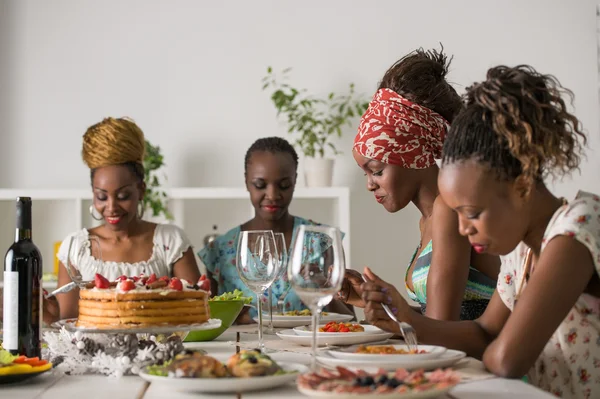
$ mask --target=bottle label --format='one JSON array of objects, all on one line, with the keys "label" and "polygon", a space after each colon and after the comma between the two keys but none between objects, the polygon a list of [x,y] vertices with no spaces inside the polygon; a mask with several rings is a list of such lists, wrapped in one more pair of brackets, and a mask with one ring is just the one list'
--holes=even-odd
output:
[{"label": "bottle label", "polygon": [[18,333],[19,287],[19,271],[4,271],[3,305],[3,340],[2,345],[5,350],[18,350]]}]

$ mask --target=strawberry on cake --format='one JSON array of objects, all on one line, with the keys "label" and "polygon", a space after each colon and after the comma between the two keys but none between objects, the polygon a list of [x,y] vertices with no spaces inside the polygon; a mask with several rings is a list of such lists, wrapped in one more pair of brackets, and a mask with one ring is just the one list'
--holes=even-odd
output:
[{"label": "strawberry on cake", "polygon": [[198,282],[193,284],[185,280],[174,277],[170,278],[166,276],[157,278],[155,274],[148,276],[141,275],[132,277],[122,276],[118,278],[114,282],[110,282],[102,275],[96,273],[94,284],[88,288],[80,290],[79,309],[79,315],[76,325],[83,327],[120,328],[205,323],[210,317],[208,304],[210,283],[204,274]]}]

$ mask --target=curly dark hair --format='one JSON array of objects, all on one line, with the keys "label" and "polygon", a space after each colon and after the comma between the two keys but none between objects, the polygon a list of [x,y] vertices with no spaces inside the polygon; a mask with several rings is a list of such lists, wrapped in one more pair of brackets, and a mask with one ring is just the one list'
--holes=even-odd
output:
[{"label": "curly dark hair", "polygon": [[275,137],[269,137],[261,138],[255,141],[246,152],[244,165],[246,174],[251,157],[253,153],[258,152],[285,153],[291,156],[297,170],[298,164],[298,156],[293,146],[286,140],[280,137],[273,136]]},{"label": "curly dark hair", "polygon": [[485,81],[468,87],[466,93],[466,105],[456,117],[446,138],[443,149],[442,165],[472,159],[485,163],[503,179],[524,179],[526,191],[549,175],[556,177],[564,175],[578,168],[583,148],[587,141],[578,119],[568,111],[562,95],[567,95],[572,101],[573,93],[563,88],[554,76],[541,74],[529,65],[519,65],[514,67],[500,66],[489,69]]},{"label": "curly dark hair", "polygon": [[377,89],[387,88],[392,90],[411,101],[434,111],[443,116],[448,122],[452,122],[456,114],[462,106],[461,98],[456,91],[445,79],[452,61],[443,52],[443,45],[440,51],[431,50],[426,51],[421,48],[410,53],[399,60],[387,70]]}]

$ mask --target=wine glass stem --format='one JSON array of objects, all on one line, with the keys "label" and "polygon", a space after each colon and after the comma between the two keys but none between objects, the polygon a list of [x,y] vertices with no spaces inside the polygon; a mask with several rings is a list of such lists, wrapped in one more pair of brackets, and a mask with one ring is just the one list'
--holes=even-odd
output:
[{"label": "wine glass stem", "polygon": [[264,349],[263,336],[263,330],[262,299],[261,301],[263,292],[261,291],[257,293],[257,308],[259,321],[258,332],[259,344],[259,348],[261,351]]},{"label": "wine glass stem", "polygon": [[270,316],[269,320],[269,324],[268,328],[270,333],[274,332],[273,331],[273,299],[272,286],[269,286],[268,291],[268,298],[269,316]]},{"label": "wine glass stem", "polygon": [[312,315],[312,347],[311,370],[315,373],[317,370],[317,363],[316,359],[317,353],[317,335],[319,320],[319,316],[322,309],[318,308],[311,309]]}]

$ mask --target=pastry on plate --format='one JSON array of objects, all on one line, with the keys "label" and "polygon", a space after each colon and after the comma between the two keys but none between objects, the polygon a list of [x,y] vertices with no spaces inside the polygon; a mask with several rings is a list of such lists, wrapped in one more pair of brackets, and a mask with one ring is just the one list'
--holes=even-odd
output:
[{"label": "pastry on plate", "polygon": [[227,367],[232,375],[238,377],[245,377],[268,376],[273,375],[282,370],[280,366],[267,355],[257,350],[241,350],[240,352],[234,355],[228,360]]},{"label": "pastry on plate", "polygon": [[214,358],[203,354],[199,352],[195,352],[178,355],[175,358],[167,367],[169,374],[179,378],[221,378],[226,377],[229,375],[225,366],[220,362]]}]

